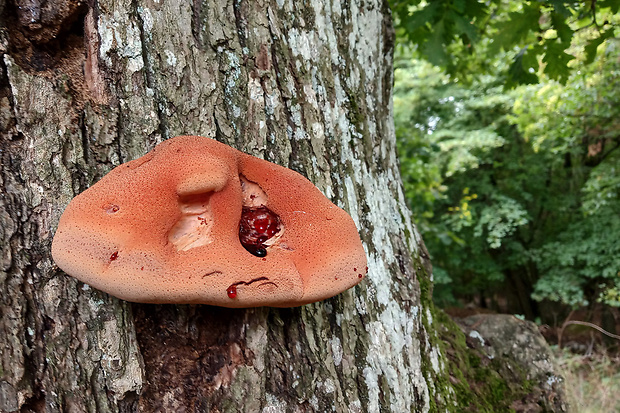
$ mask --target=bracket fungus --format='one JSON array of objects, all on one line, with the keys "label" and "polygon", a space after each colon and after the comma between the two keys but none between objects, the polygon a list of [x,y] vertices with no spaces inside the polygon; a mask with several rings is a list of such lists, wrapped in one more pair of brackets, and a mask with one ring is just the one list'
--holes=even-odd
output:
[{"label": "bracket fungus", "polygon": [[348,214],[334,205],[308,180],[294,171],[243,153],[209,138],[193,136],[181,136],[163,142],[143,157],[118,166],[91,187],[73,199],[62,215],[52,245],[52,257],[61,269],[89,285],[128,301],[151,303],[189,303],[236,307],[272,306],[277,307],[297,306],[331,297],[357,284],[367,274],[366,257],[355,224]]}]

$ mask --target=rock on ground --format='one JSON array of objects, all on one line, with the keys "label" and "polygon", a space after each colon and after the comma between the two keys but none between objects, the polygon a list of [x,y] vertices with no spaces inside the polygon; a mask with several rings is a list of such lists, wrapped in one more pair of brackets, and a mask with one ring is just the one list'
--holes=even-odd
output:
[{"label": "rock on ground", "polygon": [[[565,397],[564,380],[554,362],[554,358],[548,345],[534,323],[521,320],[512,315],[498,314],[481,314],[455,320],[466,336],[467,345],[480,357],[480,365],[488,369],[479,370],[485,372],[487,383],[495,377],[494,371],[504,380],[498,384],[502,393],[523,395],[511,403],[510,408],[518,412],[565,412],[569,410]],[[485,381],[485,377],[479,377],[480,381]]]}]

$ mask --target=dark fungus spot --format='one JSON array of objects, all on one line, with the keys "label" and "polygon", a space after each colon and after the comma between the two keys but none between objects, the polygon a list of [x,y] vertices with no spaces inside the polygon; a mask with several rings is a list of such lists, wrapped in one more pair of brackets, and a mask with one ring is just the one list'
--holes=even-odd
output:
[{"label": "dark fungus spot", "polygon": [[118,212],[119,210],[120,209],[118,205],[112,204],[106,208],[106,212],[110,214],[112,214]]}]

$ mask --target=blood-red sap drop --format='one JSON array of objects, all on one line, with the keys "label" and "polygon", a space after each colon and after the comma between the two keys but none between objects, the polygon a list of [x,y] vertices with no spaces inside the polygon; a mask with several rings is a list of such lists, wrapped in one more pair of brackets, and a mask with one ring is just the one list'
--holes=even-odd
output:
[{"label": "blood-red sap drop", "polygon": [[118,251],[115,251],[110,257],[110,261],[113,261],[117,259],[118,257]]},{"label": "blood-red sap drop", "polygon": [[230,299],[233,299],[237,297],[237,289],[236,285],[230,285],[227,290],[227,294]]},{"label": "blood-red sap drop", "polygon": [[277,234],[280,229],[280,220],[277,214],[270,210],[264,206],[256,208],[250,208],[244,207],[241,216],[239,231],[239,239],[244,248],[255,256],[262,257],[266,256],[266,248],[263,244]]},{"label": "blood-red sap drop", "polygon": [[115,213],[119,211],[119,206],[117,205],[112,205],[114,204],[110,205],[109,205],[106,210],[107,213],[111,214]]}]

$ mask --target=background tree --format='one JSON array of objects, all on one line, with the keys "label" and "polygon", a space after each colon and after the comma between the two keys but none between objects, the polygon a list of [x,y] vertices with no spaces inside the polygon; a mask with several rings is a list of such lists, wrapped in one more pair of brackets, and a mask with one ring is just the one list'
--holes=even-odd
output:
[{"label": "background tree", "polygon": [[[0,121],[1,129],[0,168],[0,412],[260,411],[426,411],[454,405],[455,396],[428,303],[430,268],[425,249],[409,218],[396,161],[391,106],[393,32],[388,6],[381,1],[324,2],[260,1],[211,1],[177,2],[108,0],[86,3],[75,0],[45,2],[12,0],[0,2]],[[369,274],[367,282],[331,300],[299,308],[234,310],[204,306],[129,304],[92,289],[56,269],[48,253],[58,219],[67,202],[121,162],[140,157],[160,141],[179,134],[201,134],[301,172],[354,217],[369,255]]]},{"label": "background tree", "polygon": [[[534,318],[544,316],[549,323],[567,309],[600,302],[613,307],[619,306],[620,269],[618,237],[620,233],[620,187],[617,167],[620,143],[619,44],[613,32],[620,20],[616,7],[599,1],[597,15],[609,27],[602,40],[600,25],[571,29],[570,46],[572,72],[560,77],[548,72],[549,64],[541,55],[537,60],[545,70],[531,70],[539,83],[507,91],[505,74],[513,69],[506,63],[512,53],[478,54],[475,58],[488,73],[473,75],[465,82],[424,62],[410,59],[411,50],[403,50],[397,64],[395,98],[395,118],[406,193],[433,258],[437,283],[436,298],[444,304],[454,304],[457,297]],[[508,10],[533,7],[529,2],[501,2]],[[514,14],[504,12],[488,22],[490,26],[512,19]],[[530,22],[522,21],[523,26],[538,25],[542,17],[537,13]],[[542,300],[565,304],[546,306],[545,312],[538,308]],[[612,309],[617,321],[609,323],[611,331],[618,324],[620,313]],[[479,43],[492,43],[498,40],[485,39]],[[580,24],[567,21],[561,24]]]}]

